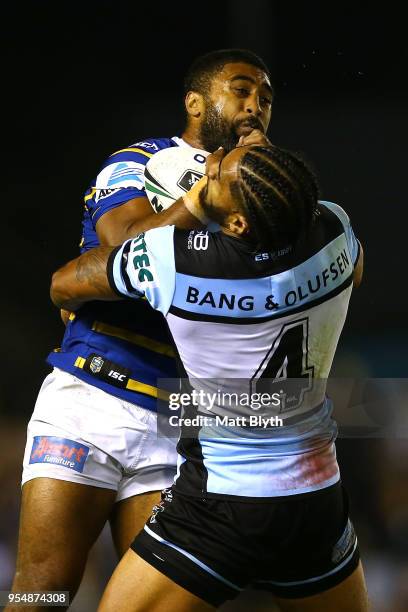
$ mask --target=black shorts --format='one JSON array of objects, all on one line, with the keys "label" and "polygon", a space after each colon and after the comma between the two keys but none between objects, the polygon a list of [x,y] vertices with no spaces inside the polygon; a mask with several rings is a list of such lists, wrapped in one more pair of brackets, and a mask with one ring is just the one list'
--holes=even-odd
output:
[{"label": "black shorts", "polygon": [[249,586],[270,591],[276,596],[289,598],[304,597],[321,592],[338,584],[351,574],[358,565],[359,555],[355,533],[349,518],[347,497],[341,484],[337,483],[327,488],[311,493],[253,501],[227,501],[223,499],[203,499],[185,496],[168,489],[163,491],[161,504],[155,508],[143,531],[137,536],[131,547],[138,555],[182,587],[216,607],[229,599],[234,599],[240,591]]}]

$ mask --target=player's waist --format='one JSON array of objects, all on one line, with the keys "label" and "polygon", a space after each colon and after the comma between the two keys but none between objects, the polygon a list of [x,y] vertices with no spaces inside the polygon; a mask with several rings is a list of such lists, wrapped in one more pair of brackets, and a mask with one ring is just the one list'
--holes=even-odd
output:
[{"label": "player's waist", "polygon": [[124,356],[108,350],[100,350],[88,345],[76,346],[74,350],[68,352],[61,350],[52,351],[46,360],[51,364],[79,375],[83,372],[92,378],[95,382],[102,381],[117,388],[140,392],[161,399],[168,399],[168,394],[157,387],[157,381],[161,379],[170,378],[176,375],[175,361],[167,360],[165,364],[153,363],[147,363],[135,355],[131,361],[125,360]]},{"label": "player's waist", "polygon": [[293,454],[274,454],[272,449],[264,448],[262,453],[259,448],[246,449],[245,453],[233,453],[229,455],[217,453],[208,453],[208,449],[202,448],[203,456],[201,466],[189,456],[180,459],[179,476],[176,481],[176,488],[188,495],[202,495],[203,490],[208,497],[244,497],[258,499],[294,495],[316,491],[332,485],[339,480],[340,475],[335,452],[334,440],[329,438],[323,443],[310,450],[305,449]]},{"label": "player's waist", "polygon": [[252,465],[271,462],[267,469],[274,465],[278,466],[281,460],[286,466],[302,464],[313,455],[318,456],[333,443],[337,436],[337,422],[331,420],[315,427],[306,433],[299,427],[299,437],[295,436],[295,428],[291,427],[290,432],[285,436],[281,429],[279,437],[276,428],[253,431],[251,436],[230,436],[230,432],[226,431],[222,436],[219,432],[217,437],[208,437],[208,432],[201,431],[197,440],[205,464],[224,465],[233,467],[239,470],[251,469]]},{"label": "player's waist", "polygon": [[94,345],[98,344],[108,347],[121,347],[117,350],[134,352],[140,350],[145,353],[173,359],[175,354],[168,328],[163,320],[151,322],[147,322],[136,316],[134,321],[116,319],[110,320],[80,315],[71,313],[63,339],[63,347],[68,347],[73,343],[83,342]]}]

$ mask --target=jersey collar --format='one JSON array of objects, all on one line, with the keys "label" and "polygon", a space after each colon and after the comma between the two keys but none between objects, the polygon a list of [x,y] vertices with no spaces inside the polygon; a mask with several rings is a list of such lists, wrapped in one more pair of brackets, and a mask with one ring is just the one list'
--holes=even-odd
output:
[{"label": "jersey collar", "polygon": [[181,147],[185,147],[192,148],[190,144],[189,144],[181,138],[176,136],[174,137],[172,137],[171,140]]}]

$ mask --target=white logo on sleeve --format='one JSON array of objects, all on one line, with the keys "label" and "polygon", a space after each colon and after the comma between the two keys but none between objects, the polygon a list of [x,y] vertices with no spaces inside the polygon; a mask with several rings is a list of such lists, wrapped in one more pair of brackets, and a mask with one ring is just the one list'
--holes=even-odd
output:
[{"label": "white logo on sleeve", "polygon": [[208,232],[200,232],[194,236],[193,243],[193,248],[196,250],[207,250],[208,246],[209,240]]},{"label": "white logo on sleeve", "polygon": [[131,187],[134,187],[141,190],[144,189],[144,166],[143,164],[131,161],[112,164],[103,169],[97,178],[95,186],[97,190],[115,189]]},{"label": "white logo on sleeve", "polygon": [[115,189],[101,189],[96,191],[95,196],[95,203],[97,203],[101,200],[111,196],[120,190],[119,189],[119,188]]},{"label": "white logo on sleeve", "polygon": [[133,144],[132,147],[137,147],[137,146],[146,148],[150,148],[156,151],[158,151],[159,150],[157,145],[154,143],[148,142],[142,141],[144,142],[138,142]]}]

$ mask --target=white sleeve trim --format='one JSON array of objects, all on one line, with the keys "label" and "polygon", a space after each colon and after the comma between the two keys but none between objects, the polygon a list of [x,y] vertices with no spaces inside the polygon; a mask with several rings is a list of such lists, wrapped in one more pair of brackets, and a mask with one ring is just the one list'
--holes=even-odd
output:
[{"label": "white sleeve trim", "polygon": [[342,223],[346,237],[348,246],[351,256],[354,265],[356,265],[359,255],[360,251],[360,244],[356,238],[350,223],[350,220],[347,214],[342,207],[332,202],[326,201],[319,201],[319,203],[323,205],[334,213],[339,219]]},{"label": "white sleeve trim", "polygon": [[125,242],[116,253],[110,265],[110,277],[113,288],[120,294],[134,299],[144,295],[154,309],[158,310],[166,316],[172,304],[175,288],[174,225],[154,229],[138,235],[134,238]]}]

